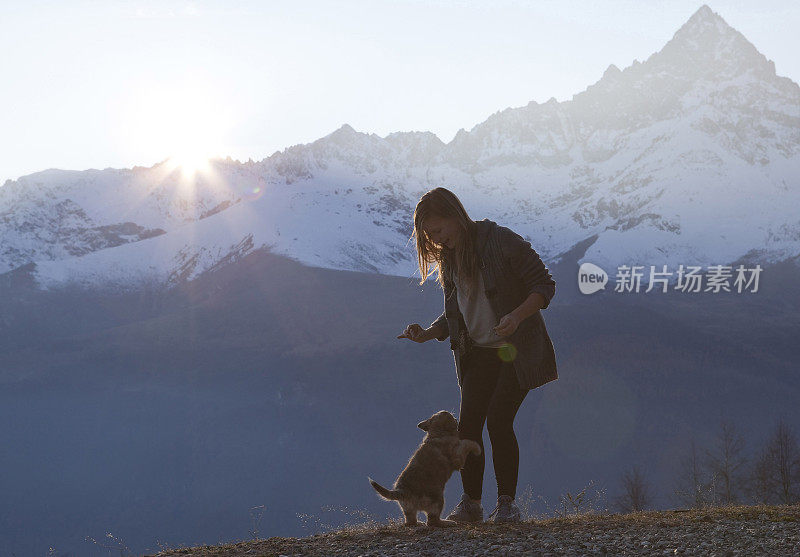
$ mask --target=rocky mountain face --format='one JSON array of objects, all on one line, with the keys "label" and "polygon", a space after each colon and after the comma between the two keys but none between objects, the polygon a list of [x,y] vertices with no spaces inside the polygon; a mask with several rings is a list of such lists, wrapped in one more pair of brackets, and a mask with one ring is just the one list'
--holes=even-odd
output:
[{"label": "rocky mountain face", "polygon": [[702,265],[780,262],[800,255],[800,221],[795,210],[800,201],[800,86],[776,74],[774,64],[708,6],[702,6],[660,51],[621,70],[611,64],[600,80],[564,103],[551,100],[499,111],[468,131],[462,129],[447,145],[430,132],[396,132],[384,137],[358,132],[347,125],[310,144],[292,146],[259,162],[212,161],[209,171],[187,180],[165,163],[148,168],[39,172],[0,186],[0,271],[22,273],[42,289],[71,283],[129,287],[143,284],[172,285],[235,261],[253,250],[265,248],[312,266],[407,276],[417,273],[410,218],[417,200],[427,190],[441,185],[456,191],[473,219],[490,218],[526,236],[547,262],[558,262],[577,245],[587,245],[580,259],[611,269],[620,265]]}]

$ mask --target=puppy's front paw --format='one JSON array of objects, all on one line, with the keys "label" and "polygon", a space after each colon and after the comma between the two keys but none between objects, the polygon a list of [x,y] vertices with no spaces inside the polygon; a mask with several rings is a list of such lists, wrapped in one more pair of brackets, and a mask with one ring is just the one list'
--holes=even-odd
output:
[{"label": "puppy's front paw", "polygon": [[464,440],[463,442],[469,444],[467,445],[468,447],[469,453],[476,455],[476,456],[481,454],[481,449],[480,445],[476,442],[471,440]]},{"label": "puppy's front paw", "polygon": [[481,455],[481,447],[477,442],[470,440],[461,440],[456,450],[456,455],[454,459],[455,469],[460,470],[465,466],[466,460],[469,454]]}]

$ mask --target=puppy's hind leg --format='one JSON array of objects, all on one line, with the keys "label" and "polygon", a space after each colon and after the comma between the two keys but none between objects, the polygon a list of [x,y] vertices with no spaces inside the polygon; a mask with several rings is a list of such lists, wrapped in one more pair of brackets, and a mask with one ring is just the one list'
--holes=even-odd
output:
[{"label": "puppy's hind leg", "polygon": [[444,507],[444,500],[442,496],[433,502],[426,512],[427,520],[427,527],[450,527],[459,525],[455,521],[439,518]]},{"label": "puppy's hind leg", "polygon": [[417,519],[417,509],[409,506],[405,507],[401,504],[401,509],[405,518],[404,527],[416,527],[420,525]]}]

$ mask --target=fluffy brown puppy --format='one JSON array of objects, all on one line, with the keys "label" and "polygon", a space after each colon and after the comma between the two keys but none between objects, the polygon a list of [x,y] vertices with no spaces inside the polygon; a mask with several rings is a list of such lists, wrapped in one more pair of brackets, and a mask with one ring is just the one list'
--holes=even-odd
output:
[{"label": "fluffy brown puppy", "polygon": [[395,482],[392,490],[387,489],[370,478],[369,482],[383,499],[397,501],[405,518],[405,526],[415,526],[417,522],[417,514],[420,510],[426,514],[428,526],[455,526],[456,522],[439,518],[444,507],[444,487],[453,472],[462,469],[468,454],[473,453],[477,455],[481,453],[480,445],[474,441],[459,439],[457,419],[449,412],[440,410],[428,419],[418,424],[419,428],[425,431],[426,435]]}]

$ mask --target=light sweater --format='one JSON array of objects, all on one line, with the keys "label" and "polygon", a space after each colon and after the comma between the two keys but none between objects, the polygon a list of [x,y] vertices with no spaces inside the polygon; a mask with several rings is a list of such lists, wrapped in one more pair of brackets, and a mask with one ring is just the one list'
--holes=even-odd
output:
[{"label": "light sweater", "polygon": [[498,319],[493,310],[485,293],[482,274],[478,269],[477,273],[477,285],[471,287],[459,280],[458,276],[454,273],[453,278],[457,291],[458,306],[463,316],[469,336],[477,346],[490,347],[501,347],[506,341],[492,330],[497,325]]},{"label": "light sweater", "polygon": [[[476,221],[477,231],[475,242],[476,250],[485,264],[483,271],[484,287],[492,288],[492,295],[488,299],[497,316],[501,317],[513,311],[533,292],[538,292],[545,297],[545,306],[525,319],[521,320],[515,332],[504,338],[516,348],[516,355],[511,358],[521,390],[534,389],[558,379],[555,351],[542,315],[555,295],[555,282],[544,263],[528,241],[515,232],[488,219]],[[464,370],[461,361],[468,347],[463,342],[469,335],[459,305],[458,296],[454,294],[455,284],[450,271],[446,270],[449,276],[443,282],[444,310],[431,325],[440,334],[435,338],[441,342],[449,338],[460,388],[463,384]]]}]

